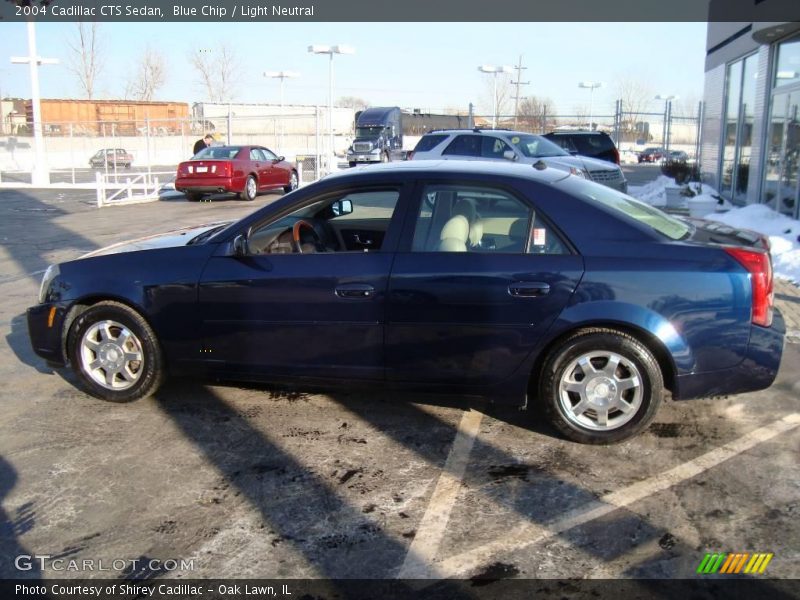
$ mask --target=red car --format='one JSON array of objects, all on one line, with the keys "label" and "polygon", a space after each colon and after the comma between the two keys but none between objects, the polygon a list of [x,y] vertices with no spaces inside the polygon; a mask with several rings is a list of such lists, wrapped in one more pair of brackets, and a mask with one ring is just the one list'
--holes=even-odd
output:
[{"label": "red car", "polygon": [[237,194],[245,200],[252,201],[259,192],[281,188],[286,192],[290,192],[298,187],[298,176],[294,166],[265,147],[257,146],[210,146],[197,153],[191,160],[179,163],[175,185],[176,190],[185,193],[189,201],[199,201],[204,194],[228,192]]}]

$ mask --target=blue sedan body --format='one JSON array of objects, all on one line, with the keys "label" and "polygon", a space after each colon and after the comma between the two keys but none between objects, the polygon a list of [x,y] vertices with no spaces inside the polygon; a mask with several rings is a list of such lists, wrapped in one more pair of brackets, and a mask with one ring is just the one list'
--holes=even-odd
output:
[{"label": "blue sedan body", "polygon": [[[141,314],[156,334],[171,373],[197,373],[246,380],[384,384],[394,387],[472,394],[522,404],[548,350],[576,329],[607,326],[631,334],[649,348],[663,372],[664,383],[676,399],[759,390],[772,384],[780,363],[784,333],[782,320],[777,310],[770,328],[753,324],[751,275],[716,243],[667,239],[639,223],[578,197],[573,188],[575,177],[525,166],[450,162],[353,169],[301,189],[196,243],[186,244],[197,232],[176,232],[165,238],[146,239],[63,264],[44,292],[44,301],[27,312],[33,349],[50,362],[65,364],[67,331],[82,308],[103,300],[116,300]],[[553,225],[569,250],[561,254],[413,252],[414,218],[420,209],[420,185],[455,182],[495,186],[529,203]],[[391,185],[399,190],[398,204],[378,251],[236,255],[236,238],[269,215],[283,215],[306,200],[343,190]],[[547,294],[532,298],[512,295],[510,287],[534,283],[548,288]]]}]

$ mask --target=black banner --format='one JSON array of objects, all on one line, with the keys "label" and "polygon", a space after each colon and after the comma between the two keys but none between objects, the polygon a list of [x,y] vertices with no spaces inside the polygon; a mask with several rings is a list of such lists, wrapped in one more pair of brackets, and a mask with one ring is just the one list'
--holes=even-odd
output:
[{"label": "black banner", "polygon": [[288,0],[284,3],[266,0],[1,0],[0,5],[0,19],[13,22],[28,20],[57,22],[88,21],[112,21],[151,22],[161,21],[196,22],[493,22],[596,21],[608,22],[669,21],[782,22],[800,21],[800,2],[792,0],[618,0],[498,0],[488,3],[483,0],[342,0]]},{"label": "black banner", "polygon": [[270,599],[295,600],[392,600],[396,599],[441,600],[456,598],[517,600],[539,598],[560,598],[594,600],[600,598],[613,598],[617,600],[650,600],[680,598],[699,600],[721,599],[730,600],[788,600],[798,598],[800,580],[776,580],[741,577],[712,577],[687,580],[607,580],[495,579],[486,577],[467,580],[266,580],[207,579],[203,580],[163,579],[143,580],[0,580],[0,597],[4,599],[90,600],[131,600],[149,598],[156,600],[266,600]]}]

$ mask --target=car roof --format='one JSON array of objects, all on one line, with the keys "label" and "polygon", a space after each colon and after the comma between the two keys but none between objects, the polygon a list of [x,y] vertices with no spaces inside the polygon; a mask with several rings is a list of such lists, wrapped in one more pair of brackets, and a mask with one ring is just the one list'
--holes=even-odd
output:
[{"label": "car roof", "polygon": [[533,180],[548,183],[559,181],[570,175],[564,171],[550,166],[540,170],[527,163],[523,164],[507,162],[447,160],[422,160],[383,163],[352,168],[333,173],[323,178],[324,181],[348,177],[364,177],[377,173],[405,173],[428,177],[439,175],[455,176],[460,175],[473,175],[504,176]]},{"label": "car roof", "polygon": [[540,135],[533,133],[508,129],[494,128],[462,128],[436,129],[426,132],[423,137],[428,135],[457,134],[485,134],[508,135]]},{"label": "car roof", "polygon": [[608,136],[609,134],[607,132],[601,131],[573,130],[575,131],[555,131],[544,134],[546,136],[550,136],[557,135],[555,136],[578,135],[603,135]]}]

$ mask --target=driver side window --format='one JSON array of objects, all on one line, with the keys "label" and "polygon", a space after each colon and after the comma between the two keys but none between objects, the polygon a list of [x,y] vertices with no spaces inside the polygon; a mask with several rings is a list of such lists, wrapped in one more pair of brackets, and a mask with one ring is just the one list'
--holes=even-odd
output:
[{"label": "driver side window", "polygon": [[252,230],[248,238],[248,252],[252,255],[275,254],[302,254],[328,252],[377,252],[381,249],[399,199],[399,189],[384,188],[373,190],[332,194],[306,205],[283,217],[257,226]]}]

